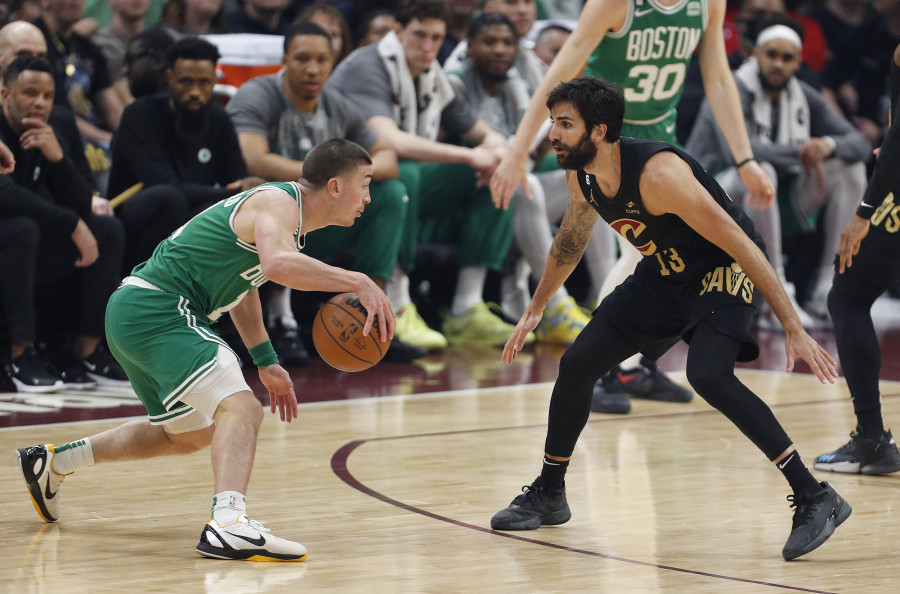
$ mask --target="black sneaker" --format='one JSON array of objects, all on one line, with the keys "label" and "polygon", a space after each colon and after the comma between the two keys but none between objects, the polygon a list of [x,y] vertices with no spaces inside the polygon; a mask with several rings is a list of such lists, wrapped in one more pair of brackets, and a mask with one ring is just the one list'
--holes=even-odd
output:
[{"label": "black sneaker", "polygon": [[70,345],[59,345],[55,348],[45,348],[44,350],[58,377],[62,380],[64,389],[71,390],[89,390],[96,389],[98,383],[89,377],[81,359],[72,352]]},{"label": "black sneaker", "polygon": [[427,356],[428,352],[426,349],[406,343],[394,338],[391,342],[383,359],[387,361],[406,363]]},{"label": "black sneaker", "polygon": [[850,516],[853,508],[826,482],[822,482],[818,490],[800,495],[795,494],[786,496],[794,510],[791,533],[783,549],[784,560],[792,560],[816,549],[830,537],[836,528]]},{"label": "black sneaker", "polygon": [[592,396],[591,411],[596,412],[614,414],[628,414],[631,410],[631,403],[626,392],[617,377],[618,367],[603,376],[595,383]]},{"label": "black sneaker", "polygon": [[43,393],[59,391],[63,387],[63,383],[58,377],[52,365],[43,354],[33,346],[29,346],[20,356],[12,359],[9,366],[12,379],[16,386],[18,391],[23,392]]},{"label": "black sneaker", "polygon": [[654,362],[643,356],[639,367],[631,370],[618,370],[617,379],[626,393],[633,397],[668,402],[688,402],[692,400],[694,394],[689,390],[675,383],[662,372]]},{"label": "black sneaker", "polygon": [[850,434],[850,441],[833,452],[824,454],[816,458],[814,465],[815,469],[844,473],[876,475],[897,472],[900,468],[900,451],[890,431],[885,431],[877,438],[867,438],[861,435],[858,430]]},{"label": "black sneaker", "polygon": [[284,366],[303,366],[309,361],[309,353],[299,336],[297,322],[291,318],[280,315],[269,326],[268,331],[273,347],[279,358],[280,364]]},{"label": "black sneaker", "polygon": [[0,393],[13,393],[17,392],[16,385],[12,378],[8,362],[7,364],[0,366]]},{"label": "black sneaker", "polygon": [[82,364],[85,369],[88,376],[102,386],[121,387],[130,387],[131,384],[124,370],[109,351],[103,343],[100,343],[90,355],[82,360]]},{"label": "black sneaker", "polygon": [[536,529],[543,525],[556,525],[566,523],[571,517],[571,513],[565,497],[565,487],[555,488],[546,488],[543,483],[542,478],[538,477],[531,485],[522,487],[523,493],[515,498],[508,507],[500,511],[491,518],[491,528],[495,530],[527,530]]}]

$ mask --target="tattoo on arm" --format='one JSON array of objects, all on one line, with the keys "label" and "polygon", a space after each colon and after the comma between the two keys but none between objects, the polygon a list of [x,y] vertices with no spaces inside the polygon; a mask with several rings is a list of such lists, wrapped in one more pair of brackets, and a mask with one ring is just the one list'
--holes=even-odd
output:
[{"label": "tattoo on arm", "polygon": [[583,253],[590,239],[591,233],[598,216],[595,210],[582,200],[571,200],[568,205],[560,228],[557,233],[550,251],[550,256],[555,259],[558,266],[576,265]]}]

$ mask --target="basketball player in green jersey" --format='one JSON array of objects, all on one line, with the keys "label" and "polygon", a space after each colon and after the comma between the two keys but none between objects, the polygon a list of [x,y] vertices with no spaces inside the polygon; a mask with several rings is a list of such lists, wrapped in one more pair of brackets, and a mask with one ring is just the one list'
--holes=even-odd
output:
[{"label": "basketball player in green jersey", "polygon": [[59,488],[66,475],[97,463],[190,453],[210,445],[215,482],[212,516],[202,532],[196,552],[211,558],[301,562],[308,555],[304,545],[272,536],[259,522],[247,518],[245,500],[263,409],[243,377],[237,357],[209,326],[228,311],[259,370],[259,378],[269,392],[271,412],[278,410],[282,421],[289,422],[297,416],[297,401],[290,375],[282,368],[266,334],[257,288],[268,280],[300,290],[356,293],[369,314],[362,334],[375,330],[383,342],[393,336],[395,317],[386,295],[364,274],[330,266],[300,253],[304,234],[329,225],[351,226],[368,204],[373,160],[362,147],[342,138],[321,143],[308,154],[300,181],[267,183],[217,203],[190,220],[159,245],[149,260],[135,268],[109,300],[106,321],[108,343],[148,412],[148,419],[131,421],[113,429],[57,447],[47,444],[16,450],[35,509],[47,523],[59,518]]},{"label": "basketball player in green jersey", "polygon": [[[490,186],[495,204],[507,207],[516,186],[522,183],[525,194],[530,194],[525,183],[529,150],[548,114],[544,101],[555,84],[574,78],[587,62],[585,73],[619,84],[625,92],[626,109],[622,135],[675,143],[676,106],[681,95],[688,64],[694,52],[698,48],[705,91],[717,120],[725,135],[741,176],[749,192],[748,206],[762,208],[770,207],[776,197],[771,182],[753,157],[743,120],[741,105],[725,52],[722,27],[726,5],[725,0],[587,0],[576,27],[564,44],[534,94],[505,155],[492,176]],[[673,383],[648,359],[636,355],[622,365],[632,367],[640,360],[641,366],[625,372],[617,367],[598,382],[592,409],[598,412],[628,413],[631,407],[625,392],[641,397],[677,401],[690,400],[690,393]],[[598,302],[631,274],[641,255],[620,236],[620,258],[605,280]]]}]

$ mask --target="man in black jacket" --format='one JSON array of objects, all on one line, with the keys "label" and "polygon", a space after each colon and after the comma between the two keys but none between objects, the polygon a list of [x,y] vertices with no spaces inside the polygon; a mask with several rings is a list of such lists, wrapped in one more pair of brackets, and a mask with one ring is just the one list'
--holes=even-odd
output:
[{"label": "man in black jacket", "polygon": [[92,214],[92,188],[63,150],[53,128],[48,124],[55,88],[50,65],[41,58],[25,56],[13,60],[6,68],[0,93],[4,115],[0,120],[0,139],[12,149],[16,164],[15,172],[0,177],[0,212],[4,241],[16,238],[0,252],[0,269],[20,270],[15,286],[21,291],[18,296],[5,295],[3,306],[8,318],[17,321],[10,330],[12,375],[18,389],[29,391],[52,391],[62,387],[54,372],[34,347],[35,336],[34,289],[62,285],[71,300],[68,304],[54,303],[54,311],[74,304],[76,324],[74,348],[64,369],[63,382],[80,387],[77,376],[87,373],[94,382],[127,385],[127,377],[102,344],[105,306],[119,279],[124,234],[122,224],[112,217]]},{"label": "man in black jacket", "polygon": [[125,262],[126,271],[149,257],[158,243],[197,212],[237,192],[249,189],[265,181],[258,178],[249,178],[233,125],[221,105],[212,100],[218,51],[215,46],[199,38],[184,38],[171,46],[166,55],[169,89],[155,95],[141,98],[128,106],[123,114],[122,124],[113,141],[113,163],[109,184],[109,195],[115,196],[138,183],[143,184],[143,190],[122,205],[117,212],[125,224],[128,240]]}]

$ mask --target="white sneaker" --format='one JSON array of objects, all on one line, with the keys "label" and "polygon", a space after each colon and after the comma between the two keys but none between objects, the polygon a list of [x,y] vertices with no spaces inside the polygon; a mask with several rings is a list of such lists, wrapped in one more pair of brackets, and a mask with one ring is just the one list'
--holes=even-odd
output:
[{"label": "white sneaker", "polygon": [[66,476],[52,471],[51,465],[54,454],[54,448],[52,444],[47,444],[25,448],[17,449],[18,461],[35,509],[42,519],[47,522],[56,522],[59,516],[59,489]]},{"label": "white sneaker", "polygon": [[222,527],[213,518],[208,522],[201,535],[196,551],[203,556],[217,559],[259,561],[304,561],[307,556],[307,549],[301,544],[276,537],[269,534],[269,529],[265,528],[262,523],[248,518],[246,514],[242,514],[235,523]]}]

